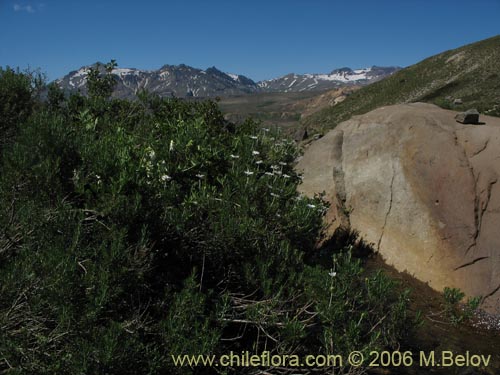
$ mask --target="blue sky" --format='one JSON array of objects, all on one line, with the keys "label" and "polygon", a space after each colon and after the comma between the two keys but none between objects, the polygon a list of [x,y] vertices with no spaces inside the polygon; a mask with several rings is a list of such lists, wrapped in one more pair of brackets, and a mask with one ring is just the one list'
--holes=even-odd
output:
[{"label": "blue sky", "polygon": [[227,72],[242,74],[256,80],[272,78],[289,73],[324,73],[343,66],[358,68],[374,65],[385,66],[393,65],[408,66],[436,53],[500,34],[500,0],[373,0],[367,1],[305,0],[206,0],[122,1],[24,0],[0,0],[0,66],[40,68],[52,80],[84,65],[116,59],[120,67],[133,67],[143,69],[157,69],[165,64],[185,64],[204,69],[213,66]]}]

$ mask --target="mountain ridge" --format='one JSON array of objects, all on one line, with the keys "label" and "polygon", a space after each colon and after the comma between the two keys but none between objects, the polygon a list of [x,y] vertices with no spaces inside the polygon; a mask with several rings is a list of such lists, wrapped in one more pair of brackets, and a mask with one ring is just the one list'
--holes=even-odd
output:
[{"label": "mountain ridge", "polygon": [[354,69],[346,67],[335,69],[326,74],[319,73],[313,74],[297,74],[291,73],[284,76],[273,79],[258,82],[259,86],[269,92],[276,92],[319,91],[335,89],[346,86],[355,85],[366,85],[378,81],[402,69],[398,67],[384,67],[372,66],[368,68]]},{"label": "mountain ridge", "polygon": [[[145,89],[163,97],[195,97],[199,98],[223,96],[233,96],[264,92],[284,92],[323,91],[351,85],[366,85],[384,78],[399,70],[399,67],[372,67],[354,70],[346,67],[333,70],[326,74],[298,74],[292,73],[271,80],[255,81],[243,75],[223,72],[214,66],[204,70],[183,64],[175,65],[166,64],[156,70],[144,70],[133,68],[114,68],[111,73],[115,75],[117,83],[113,95],[118,98],[131,99],[141,90]],[[63,89],[70,92],[87,93],[86,78],[88,71],[91,67],[102,66],[102,63],[96,63],[70,72],[63,77],[54,81]]]},{"label": "mountain ridge", "polygon": [[[113,96],[118,98],[129,99],[134,97],[139,91],[144,89],[164,97],[174,96],[181,97],[208,97],[220,95],[234,95],[255,92],[258,88],[255,82],[248,78],[240,75],[229,75],[213,67],[203,70],[191,67],[185,64],[173,65],[166,64],[156,70],[144,70],[133,68],[114,68],[111,73],[117,78]],[[70,92],[80,91],[83,95],[87,93],[86,78],[90,67],[102,66],[102,63],[96,63],[71,72],[55,81],[63,89]]]}]

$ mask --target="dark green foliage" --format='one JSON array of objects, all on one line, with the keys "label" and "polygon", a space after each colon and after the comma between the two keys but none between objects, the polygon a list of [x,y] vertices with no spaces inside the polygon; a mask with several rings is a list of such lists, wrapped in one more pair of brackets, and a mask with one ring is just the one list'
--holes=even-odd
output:
[{"label": "dark green foliage", "polygon": [[353,350],[370,350],[381,345],[395,345],[407,322],[406,309],[408,298],[408,291],[396,298],[389,297],[396,284],[380,272],[368,277],[364,275],[360,260],[352,257],[352,247],[347,247],[346,251],[334,255],[329,272],[320,272],[315,268],[308,268],[306,280],[305,290],[312,300],[318,301],[317,309],[321,323],[321,331],[319,335],[323,354],[342,354],[346,356]]},{"label": "dark green foliage", "polygon": [[34,91],[32,85],[32,78],[29,73],[22,73],[14,70],[8,67],[4,69],[0,67],[0,151],[5,143],[17,132],[17,128],[25,121],[32,112],[34,104]]},{"label": "dark green foliage", "polygon": [[[90,99],[106,99],[110,98],[113,92],[113,89],[116,83],[115,78],[112,74],[112,70],[117,66],[116,62],[113,59],[111,62],[106,64],[102,67],[99,63],[94,67],[89,68],[87,78],[88,93]],[[105,72],[101,72],[102,69]]]},{"label": "dark green foliage", "polygon": [[51,111],[56,112],[60,109],[65,99],[64,93],[63,91],[56,83],[52,82],[47,87],[48,90],[47,95],[47,100],[49,108]]},{"label": "dark green foliage", "polygon": [[407,295],[396,295],[393,283],[381,274],[366,277],[359,262],[351,256],[352,237],[321,254],[324,261],[314,261],[315,246],[320,236],[325,206],[320,197],[308,200],[295,192],[300,179],[291,166],[297,155],[294,143],[249,121],[236,127],[226,122],[214,102],[190,103],[176,99],[164,100],[143,93],[137,103],[108,99],[105,84],[89,97],[71,96],[66,104],[54,88],[48,108],[35,111],[20,129],[14,143],[5,150],[0,177],[0,372],[11,374],[158,374],[202,372],[208,369],[172,368],[171,354],[225,354],[232,350],[269,351],[286,354],[330,353],[352,349],[363,350],[395,345],[405,328]]},{"label": "dark green foliage", "polygon": [[453,288],[445,287],[443,292],[444,296],[444,311],[446,318],[450,320],[452,324],[458,324],[462,322],[470,319],[478,308],[481,302],[482,297],[478,296],[479,297],[468,298],[465,304],[460,304],[463,299],[464,299],[465,295],[461,290],[457,288]]}]

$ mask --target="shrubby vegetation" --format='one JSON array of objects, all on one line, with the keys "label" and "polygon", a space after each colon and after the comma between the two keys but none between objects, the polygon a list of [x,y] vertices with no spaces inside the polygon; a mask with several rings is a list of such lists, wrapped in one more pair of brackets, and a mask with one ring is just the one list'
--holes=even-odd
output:
[{"label": "shrubby vegetation", "polygon": [[7,67],[4,69],[0,66],[0,152],[5,144],[16,134],[18,125],[26,121],[33,111],[37,103],[38,96],[43,84],[44,78],[40,73],[31,71],[23,72]]},{"label": "shrubby vegetation", "polygon": [[248,121],[237,127],[225,121],[215,103],[161,99],[143,92],[135,102],[108,99],[113,76],[92,71],[89,77],[90,97],[74,95],[68,98],[54,85],[48,86],[48,101],[36,104],[31,93],[31,81],[25,74],[9,70],[0,72],[2,139],[9,138],[2,150],[0,182],[0,372],[8,374],[136,374],[213,373],[215,368],[172,368],[171,354],[227,354],[230,350],[290,354],[338,354],[396,346],[407,326],[407,293],[396,292],[395,284],[381,273],[367,275],[355,253],[356,236],[345,236],[318,250],[325,204],[320,197],[309,199],[298,195],[295,189],[301,178],[291,168],[298,151],[293,143]]},{"label": "shrubby vegetation", "polygon": [[457,288],[453,288],[445,287],[443,291],[444,301],[444,313],[447,319],[449,319],[452,324],[456,325],[463,322],[471,319],[481,303],[482,297],[480,296],[469,298],[467,300],[463,305],[459,304],[464,300],[465,294],[461,290]]}]

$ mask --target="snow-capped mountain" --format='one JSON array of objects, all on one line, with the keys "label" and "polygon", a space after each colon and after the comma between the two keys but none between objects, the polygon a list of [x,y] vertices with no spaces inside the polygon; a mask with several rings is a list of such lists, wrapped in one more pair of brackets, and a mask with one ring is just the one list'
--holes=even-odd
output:
[{"label": "snow-capped mountain", "polygon": [[365,85],[382,79],[401,69],[397,67],[380,67],[374,66],[369,68],[353,70],[347,67],[334,70],[328,74],[305,74],[301,75],[295,74],[290,74],[274,79],[258,82],[259,87],[265,91],[278,92],[296,92],[301,91],[324,90],[350,85]]},{"label": "snow-capped mountain", "polygon": [[[257,84],[250,79],[241,75],[223,73],[214,67],[203,70],[181,64],[176,66],[166,65],[157,70],[150,71],[126,68],[115,68],[112,72],[116,77],[117,83],[115,87],[114,96],[120,98],[133,98],[137,92],[143,89],[164,97],[174,96],[179,97],[204,97],[227,96],[252,93],[260,90]],[[61,79],[56,81],[62,88],[71,92],[79,91],[84,94],[87,92],[86,81],[89,67],[84,67],[70,73]]]},{"label": "snow-capped mountain", "polygon": [[[261,92],[283,92],[316,91],[326,90],[349,85],[365,85],[386,77],[400,69],[395,67],[376,67],[354,70],[347,68],[337,69],[328,74],[289,74],[279,78],[256,82],[242,75],[225,73],[214,67],[203,70],[182,64],[180,65],[165,65],[159,69],[150,71],[128,68],[115,68],[112,72],[117,80],[114,96],[120,98],[133,98],[137,92],[143,89],[164,97],[174,96],[179,97],[203,97],[230,96]],[[56,81],[66,91],[86,93],[86,80],[89,67],[87,66],[75,71]]]}]

